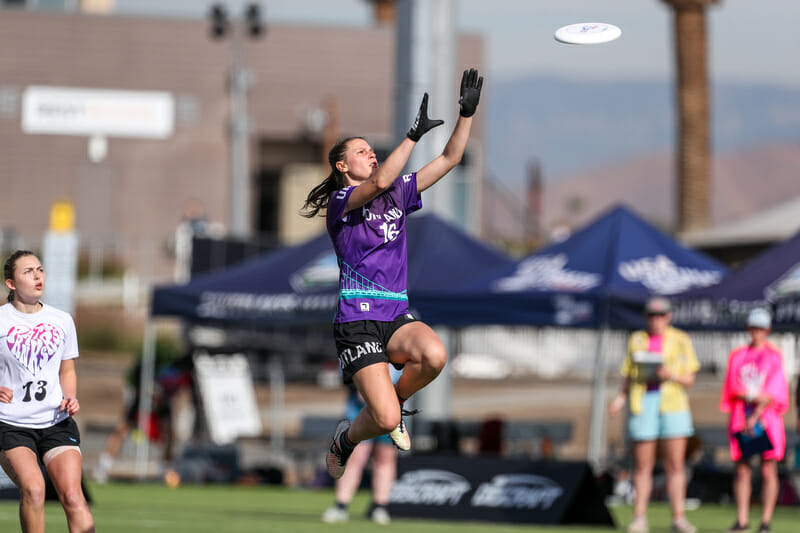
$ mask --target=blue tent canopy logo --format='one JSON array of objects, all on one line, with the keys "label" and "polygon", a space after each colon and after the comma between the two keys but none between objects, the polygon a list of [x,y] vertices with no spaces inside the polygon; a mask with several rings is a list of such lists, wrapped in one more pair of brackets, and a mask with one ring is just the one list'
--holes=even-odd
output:
[{"label": "blue tent canopy logo", "polygon": [[786,273],[764,289],[765,298],[769,301],[773,301],[782,298],[800,294],[800,263],[792,266]]},{"label": "blue tent canopy logo", "polygon": [[720,281],[723,273],[718,270],[706,270],[690,267],[679,266],[667,256],[660,254],[654,257],[643,257],[620,263],[618,267],[619,274],[627,281],[634,283],[640,283],[654,293],[666,295],[675,294],[693,288],[714,285]]},{"label": "blue tent canopy logo", "polygon": [[525,290],[549,290],[579,293],[588,291],[601,283],[602,279],[600,275],[594,273],[567,269],[568,257],[564,253],[553,255],[535,256],[522,260],[512,275],[499,279],[492,285],[497,292],[509,292]]},{"label": "blue tent canopy logo", "polygon": [[328,252],[323,255],[318,257],[292,274],[289,279],[290,286],[298,293],[323,290],[337,287],[339,278],[339,267],[335,253]]}]

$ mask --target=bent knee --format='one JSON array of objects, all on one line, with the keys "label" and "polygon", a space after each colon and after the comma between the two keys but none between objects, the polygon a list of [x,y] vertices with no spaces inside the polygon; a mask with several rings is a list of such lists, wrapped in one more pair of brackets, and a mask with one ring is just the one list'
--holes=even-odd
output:
[{"label": "bent knee", "polygon": [[39,506],[44,505],[46,489],[43,481],[40,483],[32,483],[20,488],[20,499],[27,504]]},{"label": "bent knee", "polygon": [[86,503],[81,487],[71,488],[64,491],[60,496],[60,501],[65,508],[76,509],[81,508],[86,505]]},{"label": "bent knee", "polygon": [[401,417],[399,409],[397,409],[390,412],[380,413],[376,416],[373,417],[376,423],[384,433],[388,433],[395,429],[400,424]]},{"label": "bent knee", "polygon": [[447,361],[447,353],[443,344],[437,343],[429,348],[423,355],[424,364],[434,370],[438,373],[444,368]]}]

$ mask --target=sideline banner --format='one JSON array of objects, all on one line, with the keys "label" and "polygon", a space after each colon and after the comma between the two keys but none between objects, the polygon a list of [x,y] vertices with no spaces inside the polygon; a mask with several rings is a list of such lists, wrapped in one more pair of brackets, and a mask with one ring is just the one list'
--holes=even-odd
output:
[{"label": "sideline banner", "polygon": [[614,527],[614,521],[605,505],[602,492],[587,462],[530,461],[489,458],[432,455],[412,456],[398,458],[398,477],[392,489],[389,510],[392,516],[432,519],[553,524],[588,524]]},{"label": "sideline banner", "polygon": [[249,436],[258,436],[262,430],[261,422],[254,390],[252,377],[246,357],[242,354],[223,355],[219,354],[213,356],[202,353],[196,353],[193,359],[198,387],[211,439],[217,445],[232,444],[238,437]]}]

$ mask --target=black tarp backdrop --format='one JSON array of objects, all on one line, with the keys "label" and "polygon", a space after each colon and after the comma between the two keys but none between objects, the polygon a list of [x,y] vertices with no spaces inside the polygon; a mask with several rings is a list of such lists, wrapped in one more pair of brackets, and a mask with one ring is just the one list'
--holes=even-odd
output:
[{"label": "black tarp backdrop", "polygon": [[484,457],[466,459],[457,455],[414,456],[400,457],[398,464],[398,477],[392,489],[389,507],[392,516],[452,520],[555,524],[587,524],[614,527],[614,521],[604,503],[604,496],[587,462],[509,460]]}]

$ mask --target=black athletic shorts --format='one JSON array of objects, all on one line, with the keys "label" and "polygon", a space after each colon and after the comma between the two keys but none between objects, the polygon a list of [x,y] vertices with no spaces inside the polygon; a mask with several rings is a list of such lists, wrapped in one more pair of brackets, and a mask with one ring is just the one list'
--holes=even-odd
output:
[{"label": "black athletic shorts", "polygon": [[[412,313],[406,311],[391,322],[368,320],[340,323],[334,324],[334,337],[344,384],[352,383],[352,377],[359,370],[373,364],[389,361],[385,348],[394,332],[402,326],[418,320]],[[393,365],[399,369],[404,365]]]},{"label": "black athletic shorts", "polygon": [[80,446],[80,437],[77,425],[71,416],[64,420],[48,428],[28,428],[15,426],[0,422],[0,450],[3,451],[22,446],[29,448],[41,457],[50,450],[62,446]]}]

